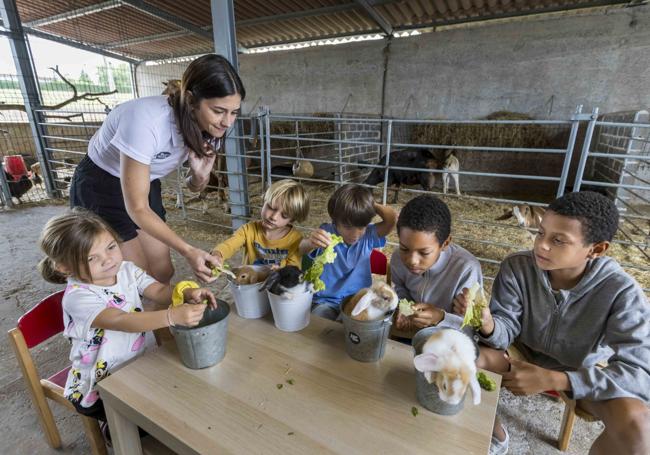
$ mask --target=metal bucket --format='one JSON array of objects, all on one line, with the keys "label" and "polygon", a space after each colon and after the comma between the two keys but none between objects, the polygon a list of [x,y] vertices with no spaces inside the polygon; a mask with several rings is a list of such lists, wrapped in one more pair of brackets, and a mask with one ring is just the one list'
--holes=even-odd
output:
[{"label": "metal bucket", "polygon": [[[373,321],[360,321],[353,319],[341,310],[341,316],[344,327],[346,351],[351,358],[363,362],[374,362],[379,360],[384,356],[386,341],[390,331],[392,315],[381,320]],[[345,305],[345,301],[341,304]]]},{"label": "metal bucket", "polygon": [[182,362],[190,369],[200,369],[209,367],[218,363],[224,358],[226,346],[228,319],[230,308],[227,303],[221,300],[217,300],[218,307],[214,310],[207,307],[199,324],[194,327],[177,326],[169,327],[175,339]]},{"label": "metal bucket", "polygon": [[290,332],[302,330],[309,324],[310,318],[311,303],[313,296],[312,292],[294,294],[293,299],[286,299],[280,296],[267,291],[276,327],[280,330]]},{"label": "metal bucket", "polygon": [[[454,415],[458,413],[463,409],[466,393],[462,400],[457,404],[453,405],[441,400],[439,394],[439,390],[435,383],[429,383],[422,372],[415,370],[416,378],[416,394],[418,402],[425,408],[432,412],[441,415]],[[418,331],[412,340],[412,346],[414,350],[414,355],[421,354],[423,346],[431,335],[436,331],[440,329],[439,327],[431,327]]]},{"label": "metal bucket", "polygon": [[232,293],[236,309],[239,316],[243,318],[252,319],[260,318],[266,315],[270,309],[269,299],[266,291],[259,292],[263,282],[253,284],[243,285],[239,285],[230,280],[229,287]]}]

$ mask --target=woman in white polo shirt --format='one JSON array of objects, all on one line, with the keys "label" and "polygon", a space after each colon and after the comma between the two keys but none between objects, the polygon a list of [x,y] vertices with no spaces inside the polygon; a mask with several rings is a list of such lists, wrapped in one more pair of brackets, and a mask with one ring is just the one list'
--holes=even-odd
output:
[{"label": "woman in white polo shirt", "polygon": [[152,96],[129,101],[119,105],[112,111],[90,141],[87,156],[79,163],[71,183],[70,202],[72,207],[81,206],[95,212],[110,224],[122,238],[121,249],[125,260],[132,261],[161,282],[168,283],[174,272],[170,255],[170,247],[184,256],[198,277],[204,281],[212,281],[210,265],[217,265],[216,257],[187,243],[167,226],[162,202],[160,179],[175,170],[179,164],[188,161],[189,167],[186,183],[190,191],[199,192],[206,186],[218,150],[222,145],[223,136],[239,115],[241,103],[245,96],[245,89],[236,71],[228,61],[220,55],[209,54],[192,61],[183,75],[180,90],[168,96]]}]

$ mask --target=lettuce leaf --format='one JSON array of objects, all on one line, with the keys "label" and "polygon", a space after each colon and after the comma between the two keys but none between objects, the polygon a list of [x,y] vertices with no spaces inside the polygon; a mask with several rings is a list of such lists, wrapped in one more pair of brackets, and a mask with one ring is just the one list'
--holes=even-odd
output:
[{"label": "lettuce leaf", "polygon": [[335,246],[344,241],[342,237],[335,234],[331,234],[331,243],[325,248],[323,250],[321,254],[315,258],[312,264],[304,274],[304,281],[312,283],[315,292],[323,291],[326,288],[324,283],[320,278],[323,272],[325,263],[326,264],[334,262],[337,254],[334,250]]},{"label": "lettuce leaf", "polygon": [[481,388],[487,391],[492,391],[496,390],[496,383],[493,379],[489,377],[483,372],[478,372],[476,373],[477,379]]},{"label": "lettuce leaf", "polygon": [[409,316],[415,313],[414,309],[413,308],[414,302],[407,299],[400,299],[398,303],[399,313],[400,314],[404,316]]},{"label": "lettuce leaf", "polygon": [[479,283],[476,283],[469,289],[468,304],[461,327],[461,329],[468,325],[476,329],[480,329],[482,324],[481,315],[483,308],[487,308],[487,302],[482,288]]}]

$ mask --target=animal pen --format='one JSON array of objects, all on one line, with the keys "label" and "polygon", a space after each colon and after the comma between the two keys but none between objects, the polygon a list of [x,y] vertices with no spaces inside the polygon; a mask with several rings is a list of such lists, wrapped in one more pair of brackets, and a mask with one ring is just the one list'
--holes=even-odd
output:
[{"label": "animal pen", "polygon": [[[455,241],[480,259],[488,290],[502,260],[507,254],[532,247],[532,235],[513,220],[496,221],[502,213],[515,205],[543,206],[566,191],[590,189],[605,193],[617,203],[621,214],[620,229],[610,253],[650,293],[650,128],[647,111],[599,115],[597,110],[582,114],[580,106],[569,120],[536,120],[506,112],[496,113],[486,120],[458,120],[382,119],[375,116],[320,113],[312,115],[275,114],[263,106],[238,120],[240,133],[231,132],[229,137],[240,142],[242,153],[225,152],[227,168],[212,171],[213,175],[228,176],[197,196],[183,187],[184,168],[163,182],[164,199],[170,217],[198,225],[208,238],[214,232],[229,232],[233,227],[258,216],[265,189],[276,179],[291,178],[302,181],[311,197],[310,217],[299,227],[309,232],[328,219],[326,207],[328,197],[339,185],[351,182],[371,187],[378,201],[391,204],[399,210],[407,200],[419,194],[432,193],[442,197],[450,207],[453,216],[452,235]],[[66,196],[70,178],[75,166],[85,154],[89,139],[101,124],[106,113],[95,112],[39,110],[46,160],[43,164],[44,187],[35,186],[25,195],[31,200]],[[459,178],[461,194],[456,196],[453,184],[448,194],[443,194],[441,181],[445,170],[391,164],[403,150],[428,149],[440,164],[452,152],[460,161]],[[435,176],[435,187],[408,186],[395,190],[383,184],[365,185],[364,180],[373,169],[381,169],[386,183],[390,171],[425,172]],[[308,161],[313,169],[311,175],[293,173],[292,165]],[[3,200],[6,205],[19,203],[10,194],[7,180],[2,180]],[[228,192],[228,211],[219,200],[219,190]],[[387,254],[397,245],[396,234],[388,238]],[[61,121],[63,114],[73,120]]]}]

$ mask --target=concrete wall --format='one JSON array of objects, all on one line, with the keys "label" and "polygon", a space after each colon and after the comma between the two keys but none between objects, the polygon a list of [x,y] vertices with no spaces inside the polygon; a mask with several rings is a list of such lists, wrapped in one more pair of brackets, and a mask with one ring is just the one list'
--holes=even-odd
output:
[{"label": "concrete wall", "polygon": [[[574,111],[576,104],[584,104],[587,109],[597,105],[603,113],[643,109],[650,105],[650,5],[631,8],[616,7],[585,13],[573,13],[464,27],[393,40],[389,50],[385,110],[387,116],[427,118],[477,118],[499,109],[528,113],[538,118],[566,118]],[[240,71],[248,92],[246,107],[251,108],[261,96],[261,103],[270,105],[274,112],[293,113],[340,112],[350,94],[346,112],[380,114],[381,106],[384,40],[379,40],[268,53],[240,55]],[[162,80],[180,76],[186,64],[138,67],[138,76],[141,95],[160,93]]]}]

